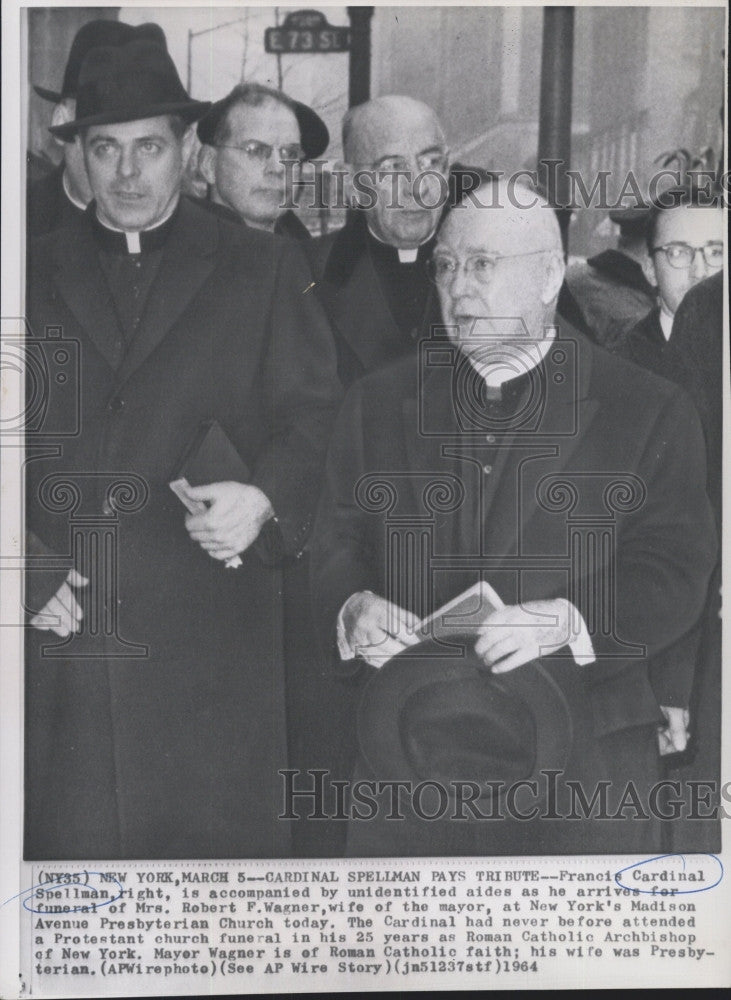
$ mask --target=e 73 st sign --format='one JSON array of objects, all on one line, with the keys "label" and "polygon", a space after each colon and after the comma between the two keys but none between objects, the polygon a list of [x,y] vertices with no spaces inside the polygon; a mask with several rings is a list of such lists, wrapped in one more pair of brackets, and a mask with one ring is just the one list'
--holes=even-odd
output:
[{"label": "e 73 st sign", "polygon": [[324,14],[314,10],[302,10],[288,14],[282,26],[265,29],[265,52],[278,54],[297,53],[336,53],[350,51],[350,28],[331,26]]}]

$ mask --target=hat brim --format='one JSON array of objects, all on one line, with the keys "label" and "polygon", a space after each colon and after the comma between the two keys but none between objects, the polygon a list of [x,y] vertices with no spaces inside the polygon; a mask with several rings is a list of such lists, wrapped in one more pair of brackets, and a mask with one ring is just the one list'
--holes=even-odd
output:
[{"label": "hat brim", "polygon": [[[300,131],[300,141],[304,154],[303,160],[311,160],[319,158],[327,149],[330,140],[329,131],[323,120],[312,108],[298,101],[291,101]],[[231,105],[229,96],[211,104],[209,111],[198,125],[198,137],[203,144],[215,146],[215,135],[221,119]]]},{"label": "hat brim", "polygon": [[34,84],[33,88],[36,94],[44,100],[54,103],[58,103],[64,99],[62,94]]},{"label": "hat brim", "polygon": [[330,141],[329,131],[320,116],[310,107],[300,102],[294,101],[295,113],[300,127],[301,143],[304,153],[304,160],[318,159],[326,150]]},{"label": "hat brim", "polygon": [[[541,789],[540,771],[550,769],[563,770],[567,763],[573,739],[573,730],[568,702],[556,681],[541,661],[533,661],[504,674],[496,675],[485,669],[469,646],[463,655],[451,656],[431,640],[409,649],[384,665],[365,688],[357,711],[357,734],[361,755],[371,773],[385,778],[412,781],[434,780],[437,776],[416,773],[400,731],[402,712],[408,701],[431,685],[443,686],[444,682],[468,682],[497,686],[502,695],[515,699],[530,711],[535,723],[535,755],[532,770],[521,780],[534,780]],[[474,779],[474,775],[454,774],[454,781]],[[489,798],[495,789],[486,786],[483,795]],[[505,785],[497,791],[499,799],[508,791]],[[483,779],[487,783],[496,777],[485,772]],[[487,717],[484,724],[489,727],[491,721]]]},{"label": "hat brim", "polygon": [[210,109],[210,102],[185,101],[187,102],[173,102],[150,106],[146,108],[136,110],[125,115],[117,113],[106,112],[90,116],[57,126],[52,126],[48,128],[52,134],[65,141],[72,140],[78,133],[82,129],[96,125],[109,124],[118,124],[152,118],[168,114],[180,115],[184,120],[191,124],[196,121]]}]

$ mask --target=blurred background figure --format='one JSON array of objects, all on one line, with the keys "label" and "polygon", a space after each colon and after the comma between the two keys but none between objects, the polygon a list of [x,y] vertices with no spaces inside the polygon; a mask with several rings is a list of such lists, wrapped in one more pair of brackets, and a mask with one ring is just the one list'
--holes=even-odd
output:
[{"label": "blurred background figure", "polygon": [[[84,211],[92,196],[85,165],[81,140],[76,136],[68,142],[54,137],[62,151],[61,162],[38,180],[35,171],[29,171],[29,184],[27,194],[27,234],[29,238],[57,229],[76,215]],[[76,33],[69,52],[60,91],[56,91],[36,85],[33,90],[45,101],[54,102],[50,125],[54,127],[74,121],[76,110],[76,99],[80,68],[88,51],[101,46],[118,47],[136,39],[153,41],[166,50],[166,39],[163,30],[156,24],[148,23],[136,26],[110,19],[100,19],[87,22]]]},{"label": "blurred background figure", "polygon": [[606,346],[625,329],[631,327],[656,304],[656,290],[646,277],[647,259],[646,226],[649,213],[647,209],[633,207],[609,212],[609,218],[619,229],[617,248],[605,250],[585,261],[574,262],[568,267],[565,280],[583,317],[585,330],[596,342]]},{"label": "blurred background figure", "polygon": [[329,144],[329,132],[321,118],[308,106],[292,99],[282,92],[257,83],[236,86],[225,98],[215,103],[198,125],[198,137],[202,144],[199,156],[199,170],[208,185],[208,202],[225,209],[227,214],[251,227],[268,230],[298,239],[308,239],[311,234],[287,204],[291,204],[300,167],[303,162],[321,157]]},{"label": "blurred background figure", "polygon": [[656,373],[667,374],[662,360],[672,333],[674,316],[684,296],[692,287],[722,268],[724,259],[724,217],[719,201],[707,191],[700,191],[690,184],[664,192],[650,210],[647,222],[646,240],[647,254],[644,269],[647,278],[657,289],[658,303],[630,329],[623,331],[619,322],[610,330],[609,345],[615,345],[617,352]]}]

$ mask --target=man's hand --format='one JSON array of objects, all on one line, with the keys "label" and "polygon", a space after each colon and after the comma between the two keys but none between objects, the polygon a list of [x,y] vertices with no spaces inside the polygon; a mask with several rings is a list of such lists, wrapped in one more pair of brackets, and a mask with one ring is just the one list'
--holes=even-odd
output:
[{"label": "man's hand", "polygon": [[215,559],[225,561],[248,549],[258,536],[263,526],[275,513],[265,494],[257,487],[232,481],[228,481],[188,488],[187,493],[190,498],[211,504],[204,513],[186,515],[185,524],[191,538]]},{"label": "man's hand", "polygon": [[507,606],[490,614],[480,632],[474,651],[494,673],[504,673],[558,649],[569,643],[572,638],[571,629],[572,606],[563,598],[541,601],[528,602],[522,605]]},{"label": "man's hand", "polygon": [[43,609],[30,620],[31,625],[40,630],[50,630],[62,637],[67,637],[72,632],[78,632],[83,615],[81,608],[71,588],[81,588],[88,585],[88,579],[80,575],[76,570],[72,569],[68,574],[66,580],[61,586],[56,593],[46,604]]},{"label": "man's hand", "polygon": [[420,621],[414,614],[368,591],[354,593],[342,608],[342,615],[345,637],[354,654],[359,655],[371,666],[378,667],[404,649],[420,641],[414,630]]},{"label": "man's hand", "polygon": [[661,756],[682,752],[686,749],[689,737],[688,729],[689,721],[689,711],[683,708],[668,706],[661,706],[661,710],[668,725],[658,727],[658,737],[659,751]]}]

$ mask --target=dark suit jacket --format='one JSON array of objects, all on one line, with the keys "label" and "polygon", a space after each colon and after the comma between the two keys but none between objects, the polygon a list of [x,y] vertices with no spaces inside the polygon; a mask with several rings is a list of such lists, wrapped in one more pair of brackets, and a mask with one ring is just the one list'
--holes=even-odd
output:
[{"label": "dark suit jacket", "polygon": [[658,306],[651,310],[619,339],[613,349],[617,353],[646,369],[660,375],[665,375],[666,371],[663,359],[668,342],[665,338],[660,323],[660,310]]},{"label": "dark suit jacket", "polygon": [[63,180],[64,166],[63,162],[45,176],[29,184],[27,194],[27,232],[28,240],[63,227],[78,217],[83,216],[83,211],[75,206],[68,198],[63,188]]},{"label": "dark suit jacket", "polygon": [[[325,487],[312,544],[313,590],[321,635],[332,641],[337,612],[354,592],[369,589],[420,615],[462,592],[483,573],[506,603],[565,596],[579,608],[589,627],[598,662],[575,672],[589,688],[596,736],[658,721],[658,702],[648,678],[647,662],[692,629],[700,614],[717,547],[705,490],[705,466],[699,422],[687,397],[668,384],[599,349],[561,327],[561,340],[546,359],[545,392],[537,397],[520,430],[502,432],[471,409],[479,395],[463,391],[476,381],[467,363],[442,341],[425,370],[410,357],[352,386],[339,417],[329,455]],[[600,544],[577,563],[569,563],[570,531],[587,546],[606,532],[606,548]],[[604,628],[599,610],[612,611],[611,628]],[[486,442],[485,428],[498,443]],[[615,596],[603,586],[609,579]]]},{"label": "dark suit jacket", "polygon": [[[292,558],[303,550],[311,525],[330,426],[339,397],[330,331],[316,299],[303,293],[312,279],[296,245],[227,222],[182,201],[136,337],[126,353],[86,217],[40,240],[32,249],[28,309],[32,332],[41,340],[50,327],[63,335],[44,346],[53,376],[62,355],[78,357],[78,371],[67,363],[64,386],[53,385],[41,434],[29,437],[28,524],[44,545],[63,554],[73,550],[70,536],[77,528],[77,560],[95,532],[108,539],[106,579],[101,595],[105,628],[94,636],[94,611],[87,606],[85,633],[67,644],[48,633],[29,632],[26,853],[28,857],[222,857],[283,855],[289,851],[287,827],[277,819],[282,794],[277,770],[286,765],[282,663],[281,574],[249,549],[236,572],[208,556],[184,531],[185,511],[167,485],[202,421],[218,419],[278,515],[280,544]],[[118,497],[123,515],[110,506],[109,483],[137,477]],[[33,457],[37,443],[60,448],[58,457]],[[72,484],[56,495],[46,489],[57,473]],[[76,401],[80,410],[75,434],[55,437],[63,427],[73,427]],[[78,504],[64,507],[62,496],[77,496]]]},{"label": "dark suit jacket", "polygon": [[[337,232],[311,241],[305,246],[316,282],[315,291],[330,320],[336,343],[339,376],[346,387],[365,374],[390,363],[411,349],[397,325],[379,280],[370,250],[364,212],[349,212],[345,227]],[[438,322],[438,306],[435,294],[425,278],[425,296],[422,317],[416,329],[421,330],[432,320]]]}]

